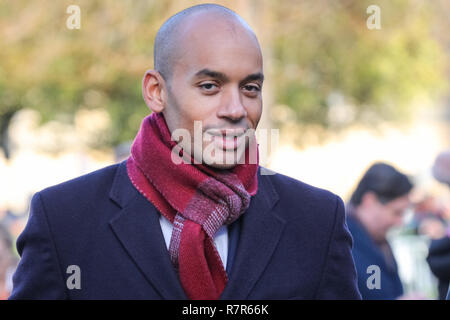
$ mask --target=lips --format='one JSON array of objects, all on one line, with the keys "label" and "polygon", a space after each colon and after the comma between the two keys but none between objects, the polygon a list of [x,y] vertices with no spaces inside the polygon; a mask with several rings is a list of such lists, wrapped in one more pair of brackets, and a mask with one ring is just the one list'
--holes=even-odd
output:
[{"label": "lips", "polygon": [[227,138],[224,136],[214,136],[213,139],[216,144],[218,148],[222,149],[224,151],[233,151],[237,149],[239,144],[238,143],[238,137],[235,137]]},{"label": "lips", "polygon": [[210,135],[213,141],[218,149],[222,149],[224,151],[232,151],[237,150],[240,145],[245,141],[245,135],[246,129],[240,128],[235,129],[222,129],[208,130],[205,134],[206,136]]},{"label": "lips", "polygon": [[220,136],[235,137],[243,135],[246,131],[248,129],[240,128],[237,128],[233,129],[215,129],[207,130],[207,132],[205,133],[215,136]]}]

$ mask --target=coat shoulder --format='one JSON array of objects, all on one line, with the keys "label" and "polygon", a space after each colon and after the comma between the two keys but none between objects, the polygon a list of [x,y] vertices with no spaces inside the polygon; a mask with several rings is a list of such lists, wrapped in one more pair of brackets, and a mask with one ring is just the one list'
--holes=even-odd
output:
[{"label": "coat shoulder", "polygon": [[83,212],[102,211],[110,205],[110,193],[116,177],[120,164],[114,164],[61,183],[53,186],[48,187],[38,192],[35,196],[39,195],[43,205],[50,216],[52,212],[56,212],[59,217],[62,211],[68,214],[84,216]]},{"label": "coat shoulder", "polygon": [[311,207],[321,208],[325,207],[336,208],[336,201],[342,201],[339,196],[327,190],[313,186],[304,182],[279,173],[276,173],[271,175],[261,176],[264,179],[268,179],[276,191],[282,203],[287,203],[292,206]]},{"label": "coat shoulder", "polygon": [[[47,188],[35,194],[31,203],[30,211],[40,216],[39,219],[45,219],[53,233],[54,237],[68,242],[68,246],[75,246],[68,238],[79,239],[83,238],[87,239],[104,227],[114,215],[119,208],[115,202],[111,200],[111,191],[118,176],[118,170],[121,164],[114,164],[53,186]],[[73,237],[67,237],[70,233]]]},{"label": "coat shoulder", "polygon": [[108,166],[83,175],[46,188],[38,192],[45,198],[57,198],[61,196],[65,196],[69,194],[78,195],[89,198],[101,191],[107,192],[110,189],[118,168],[120,164],[115,164]]}]

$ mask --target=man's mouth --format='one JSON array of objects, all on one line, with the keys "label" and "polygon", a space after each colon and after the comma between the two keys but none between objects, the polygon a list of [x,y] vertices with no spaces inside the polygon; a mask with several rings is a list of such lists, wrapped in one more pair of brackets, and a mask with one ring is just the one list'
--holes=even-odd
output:
[{"label": "man's mouth", "polygon": [[246,129],[242,128],[235,129],[214,129],[205,131],[205,136],[209,141],[213,141],[218,149],[222,149],[224,151],[233,151],[238,149],[238,147],[242,145],[245,141],[245,135]]},{"label": "man's mouth", "polygon": [[248,130],[244,128],[235,128],[233,129],[211,129],[206,131],[205,133],[208,134],[215,136],[219,136],[236,137],[243,135]]}]

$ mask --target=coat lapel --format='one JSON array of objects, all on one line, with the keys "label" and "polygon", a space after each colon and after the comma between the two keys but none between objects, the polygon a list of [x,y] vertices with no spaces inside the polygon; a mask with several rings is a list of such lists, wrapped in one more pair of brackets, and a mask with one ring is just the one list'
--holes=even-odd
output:
[{"label": "coat lapel", "polygon": [[221,296],[221,299],[229,300],[230,299],[246,299],[254,286],[262,274],[267,265],[270,261],[284,228],[285,221],[271,210],[278,200],[278,196],[268,176],[258,176],[258,192],[252,199],[249,209],[243,214],[242,219],[238,246],[234,262],[232,266],[230,279]]},{"label": "coat lapel", "polygon": [[124,161],[123,163],[119,165],[110,195],[111,199],[122,207],[121,211],[110,221],[110,225],[116,236],[130,256],[157,292],[165,299],[185,299],[187,298],[181,286],[180,282],[171,262],[169,256],[164,240],[159,222],[159,214],[152,204],[135,190],[130,181],[126,172],[126,165]]}]

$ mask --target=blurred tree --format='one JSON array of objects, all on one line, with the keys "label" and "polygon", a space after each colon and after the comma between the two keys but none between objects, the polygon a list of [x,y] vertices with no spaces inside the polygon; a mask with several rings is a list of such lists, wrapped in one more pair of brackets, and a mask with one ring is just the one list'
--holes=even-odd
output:
[{"label": "blurred tree", "polygon": [[[280,2],[269,1],[277,17],[272,28],[277,31],[274,35],[275,78],[274,82],[277,102],[294,110],[298,122],[318,124],[325,127],[332,125],[336,127],[348,125],[356,121],[363,121],[376,124],[376,120],[392,120],[407,119],[411,112],[411,104],[416,98],[426,95],[433,97],[444,89],[445,77],[444,53],[436,39],[432,37],[432,25],[440,23],[434,19],[437,7],[433,7],[433,2],[404,0],[386,1],[382,0],[375,2],[381,8],[381,30],[369,30],[366,26],[367,15],[366,10],[374,1],[300,1],[289,0]],[[330,117],[330,111],[337,103],[352,110],[342,117]]]},{"label": "blurred tree", "polygon": [[[255,10],[252,19],[265,28],[256,32],[264,34],[264,42],[271,47],[265,51],[270,57],[270,82],[274,104],[283,104],[293,110],[299,122],[330,126],[336,117],[329,117],[332,106],[342,100],[354,108],[354,116],[342,118],[342,125],[361,120],[368,111],[386,120],[407,117],[410,103],[414,97],[427,93],[433,94],[443,87],[443,54],[438,42],[431,37],[429,30],[435,16],[432,2],[416,0],[377,0],[381,8],[381,30],[368,30],[366,26],[366,9],[371,1],[327,0],[305,1],[283,0],[237,0],[223,3],[237,10],[246,2],[249,9],[263,7],[265,10]],[[70,121],[77,110],[84,108],[105,108],[111,115],[113,130],[106,143],[113,145],[133,138],[143,117],[149,112],[142,100],[140,86],[144,71],[153,65],[152,52],[153,40],[159,26],[170,14],[198,2],[170,0],[121,1],[105,0],[53,1],[43,0],[0,1],[0,143],[6,154],[8,143],[6,134],[9,121],[16,111],[22,108],[31,108],[40,111],[45,122],[62,114]],[[81,7],[81,29],[70,30],[66,26],[66,7],[75,3]]]},{"label": "blurred tree", "polygon": [[30,108],[39,110],[44,121],[63,115],[69,115],[68,121],[73,121],[72,114],[82,108],[106,108],[110,114],[113,121],[113,133],[109,138],[108,143],[114,145],[122,141],[133,138],[143,117],[149,112],[143,102],[140,90],[141,80],[146,69],[151,68],[153,64],[152,53],[153,40],[158,27],[163,21],[172,1],[114,1],[113,0],[75,1],[81,7],[81,28],[71,30],[66,27],[66,20],[69,16],[65,9],[74,1],[4,1],[0,2],[0,136],[1,146],[8,156],[7,128],[12,115],[21,108]]}]

